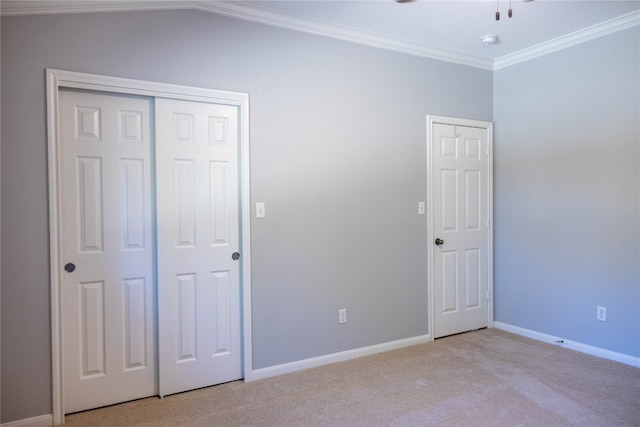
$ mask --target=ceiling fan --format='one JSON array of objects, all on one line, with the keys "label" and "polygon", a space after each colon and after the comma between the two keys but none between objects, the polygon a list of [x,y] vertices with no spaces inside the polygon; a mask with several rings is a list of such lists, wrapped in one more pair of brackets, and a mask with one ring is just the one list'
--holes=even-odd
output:
[{"label": "ceiling fan", "polygon": [[[495,17],[497,22],[499,19],[500,21],[499,3],[499,0],[496,0],[497,8]],[[510,19],[513,15],[513,13],[511,5],[511,0],[509,0],[508,18],[509,17]],[[534,0],[532,0],[521,0],[524,2],[530,2]]]},{"label": "ceiling fan", "polygon": [[[500,20],[499,1],[500,0],[496,0],[497,9],[496,11],[495,18],[496,20]],[[510,19],[513,15],[513,11],[511,5],[512,0],[509,0],[508,18],[509,17]],[[417,1],[415,0],[395,0],[396,2],[401,3],[407,3]],[[521,0],[524,2],[530,2],[535,0]]]}]

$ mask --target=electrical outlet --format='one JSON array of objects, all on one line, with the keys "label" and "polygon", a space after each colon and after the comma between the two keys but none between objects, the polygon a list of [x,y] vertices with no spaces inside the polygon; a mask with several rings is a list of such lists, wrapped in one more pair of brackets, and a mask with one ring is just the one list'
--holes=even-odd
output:
[{"label": "electrical outlet", "polygon": [[346,308],[344,309],[340,309],[338,313],[339,323],[339,324],[343,324],[347,322],[347,319]]},{"label": "electrical outlet", "polygon": [[601,306],[597,306],[597,320],[602,321],[606,321],[606,307]]}]

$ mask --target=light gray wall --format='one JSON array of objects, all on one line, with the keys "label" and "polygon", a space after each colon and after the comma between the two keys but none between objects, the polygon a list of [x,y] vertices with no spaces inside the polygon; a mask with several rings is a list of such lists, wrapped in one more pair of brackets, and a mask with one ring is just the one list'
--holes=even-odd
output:
[{"label": "light gray wall", "polygon": [[[640,353],[640,31],[635,27],[496,72],[494,78],[495,168],[495,320],[637,357]],[[607,306],[607,322],[596,321],[597,305]]]},{"label": "light gray wall", "polygon": [[[2,18],[2,273],[2,423],[51,413],[50,323],[45,98],[45,67],[250,93],[251,110],[251,184],[253,201],[266,201],[268,219],[252,221],[254,368],[261,368],[427,333],[426,260],[426,217],[417,215],[417,202],[426,198],[425,119],[426,113],[492,121],[492,72],[337,41],[198,12],[182,11],[115,14],[84,14]],[[347,307],[349,323],[337,325],[337,309]]]}]

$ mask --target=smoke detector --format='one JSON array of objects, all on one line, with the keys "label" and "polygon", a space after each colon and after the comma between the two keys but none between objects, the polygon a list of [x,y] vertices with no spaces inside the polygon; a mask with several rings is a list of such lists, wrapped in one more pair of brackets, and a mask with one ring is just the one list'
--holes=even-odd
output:
[{"label": "smoke detector", "polygon": [[498,39],[498,35],[492,34],[488,34],[481,37],[482,44],[483,43],[487,45],[492,45],[497,43],[499,38]]}]

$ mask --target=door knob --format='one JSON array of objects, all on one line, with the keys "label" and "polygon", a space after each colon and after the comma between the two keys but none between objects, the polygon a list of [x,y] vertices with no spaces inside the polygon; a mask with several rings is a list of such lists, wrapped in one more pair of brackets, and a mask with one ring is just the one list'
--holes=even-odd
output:
[{"label": "door knob", "polygon": [[234,260],[238,260],[240,258],[240,254],[238,252],[234,252],[232,255],[232,259]]},{"label": "door knob", "polygon": [[442,239],[438,238],[435,239],[435,244],[439,246],[443,244],[445,242]]},{"label": "door knob", "polygon": [[64,270],[69,273],[72,273],[75,269],[76,268],[74,264],[72,263],[68,263],[64,266]]}]

